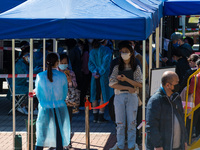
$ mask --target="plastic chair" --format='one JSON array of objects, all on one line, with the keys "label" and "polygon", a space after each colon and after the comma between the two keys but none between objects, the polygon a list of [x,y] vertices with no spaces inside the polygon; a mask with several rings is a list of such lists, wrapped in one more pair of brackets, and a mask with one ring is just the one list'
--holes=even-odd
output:
[{"label": "plastic chair", "polygon": [[[27,97],[27,95],[25,94],[20,94],[16,93],[18,94],[15,93],[15,109],[21,108],[19,109],[23,110],[21,106],[21,105],[25,100]],[[11,98],[13,96],[12,87],[11,89],[10,83],[7,77],[6,80],[6,81],[8,85],[9,90],[11,94]],[[11,110],[7,113],[10,114],[12,112],[13,108],[11,108]],[[24,113],[25,115],[25,112]]]}]

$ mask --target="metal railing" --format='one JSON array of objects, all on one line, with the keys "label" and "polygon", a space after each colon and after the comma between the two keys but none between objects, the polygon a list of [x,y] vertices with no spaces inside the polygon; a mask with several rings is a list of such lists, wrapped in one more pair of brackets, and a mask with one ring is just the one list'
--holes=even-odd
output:
[{"label": "metal railing", "polygon": [[191,75],[189,77],[187,81],[187,86],[186,97],[185,112],[185,125],[186,127],[187,117],[189,117],[191,115],[190,129],[189,136],[189,144],[191,145],[192,130],[193,126],[193,122],[194,112],[200,107],[200,103],[196,106],[192,108],[191,112],[187,113],[188,102],[189,90],[190,79],[194,77],[195,75],[194,84],[193,99],[193,101],[191,102],[195,103],[196,93],[197,84],[196,86],[197,82],[197,76],[196,76],[200,71],[200,69],[199,69],[196,71]]}]

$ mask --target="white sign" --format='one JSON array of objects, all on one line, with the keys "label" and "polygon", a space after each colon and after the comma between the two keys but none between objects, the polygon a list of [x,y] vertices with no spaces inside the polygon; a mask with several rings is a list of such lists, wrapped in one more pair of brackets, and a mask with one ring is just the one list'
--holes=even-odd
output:
[{"label": "white sign", "polygon": [[159,89],[161,84],[161,80],[162,76],[165,71],[171,71],[175,72],[175,67],[170,67],[172,68],[159,68],[153,69],[151,70],[150,83],[150,96],[151,96]]}]

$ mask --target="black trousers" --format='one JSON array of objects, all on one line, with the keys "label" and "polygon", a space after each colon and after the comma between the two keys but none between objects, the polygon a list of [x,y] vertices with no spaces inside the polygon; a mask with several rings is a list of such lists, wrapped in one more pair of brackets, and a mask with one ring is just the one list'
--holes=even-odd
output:
[{"label": "black trousers", "polygon": [[[61,132],[60,131],[58,122],[55,110],[54,108],[55,119],[56,127],[56,150],[63,150],[62,139]],[[39,146],[37,146],[36,145],[35,150],[43,150],[43,147]]]},{"label": "black trousers", "polygon": [[193,122],[196,129],[196,136],[200,135],[200,108],[198,108],[194,113],[194,122]]}]

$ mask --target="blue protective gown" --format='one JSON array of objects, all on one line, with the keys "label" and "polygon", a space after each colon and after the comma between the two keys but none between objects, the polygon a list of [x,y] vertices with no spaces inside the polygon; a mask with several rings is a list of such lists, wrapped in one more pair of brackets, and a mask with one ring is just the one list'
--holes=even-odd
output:
[{"label": "blue protective gown", "polygon": [[[28,81],[27,83],[28,78],[16,78],[15,81],[15,93],[18,94],[28,94],[29,88]],[[21,57],[16,63],[15,66],[15,73],[18,74],[29,74],[29,68],[28,63],[27,65]],[[12,78],[11,79],[10,77],[9,82],[12,90]]]},{"label": "blue protective gown", "polygon": [[53,69],[53,82],[50,82],[47,77],[47,71],[42,72],[37,75],[35,85],[35,91],[39,102],[38,107],[38,115],[36,125],[36,130],[37,140],[36,144],[37,146],[50,147],[56,147],[56,127],[54,109],[55,109],[60,131],[61,133],[63,146],[68,146],[70,142],[70,133],[71,133],[69,116],[67,106],[65,102],[65,100],[67,96],[68,88],[68,84],[67,79],[65,74],[57,70]]},{"label": "blue protective gown", "polygon": [[[108,101],[112,95],[112,90],[109,86],[109,74],[110,66],[112,55],[111,51],[108,47],[104,46],[101,46],[97,49],[92,49],[89,54],[89,59],[88,66],[89,70],[93,73],[98,72],[100,75],[100,82],[103,99],[104,103]],[[91,82],[91,89],[90,100],[92,103],[95,99],[96,101],[96,84],[95,79],[92,75]]]}]

